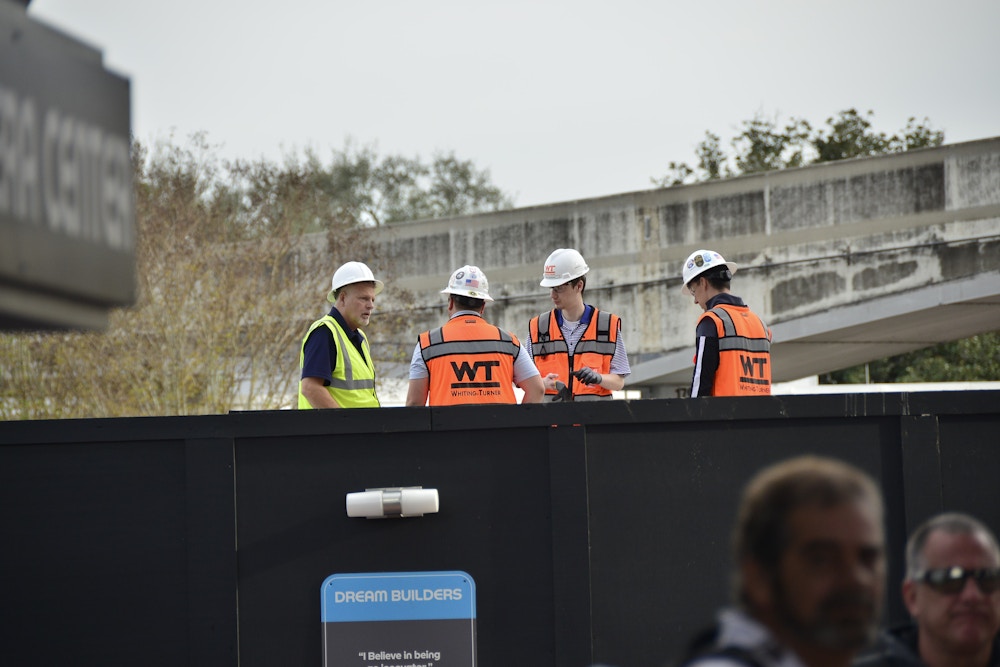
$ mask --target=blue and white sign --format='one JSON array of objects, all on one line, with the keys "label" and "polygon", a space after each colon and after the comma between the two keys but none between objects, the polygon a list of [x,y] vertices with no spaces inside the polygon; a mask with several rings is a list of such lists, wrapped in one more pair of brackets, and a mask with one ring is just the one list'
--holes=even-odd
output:
[{"label": "blue and white sign", "polygon": [[459,571],[425,572],[333,574],[323,582],[321,594],[321,613],[324,631],[324,666],[329,667],[473,667],[476,663],[476,618],[475,583],[469,574]]}]

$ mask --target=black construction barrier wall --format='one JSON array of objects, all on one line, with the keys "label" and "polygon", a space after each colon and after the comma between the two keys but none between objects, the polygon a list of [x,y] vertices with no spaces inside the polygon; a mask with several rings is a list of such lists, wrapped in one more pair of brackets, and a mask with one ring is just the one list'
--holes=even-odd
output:
[{"label": "black construction barrier wall", "polygon": [[[922,519],[941,510],[969,511],[1000,532],[1000,392],[943,392],[666,400],[519,406],[248,413],[198,417],[0,423],[0,663],[15,665],[322,665],[320,586],[331,573],[466,571],[477,585],[478,665],[581,667],[598,662],[627,667],[661,664],[729,598],[729,532],[741,486],[758,468],[807,451],[855,462],[878,478],[885,494],[890,557],[886,621],[904,617],[898,594],[904,537]],[[439,489],[441,512],[421,517],[372,521],[346,517],[345,494],[371,487],[419,486]]]}]

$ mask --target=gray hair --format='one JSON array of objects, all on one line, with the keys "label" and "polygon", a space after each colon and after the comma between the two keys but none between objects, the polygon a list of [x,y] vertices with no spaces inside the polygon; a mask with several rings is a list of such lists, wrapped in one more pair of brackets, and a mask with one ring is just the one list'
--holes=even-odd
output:
[{"label": "gray hair", "polygon": [[926,567],[923,551],[930,534],[936,531],[941,531],[953,535],[970,535],[980,538],[992,553],[996,564],[1000,565],[1000,548],[994,535],[985,524],[969,515],[961,513],[953,512],[935,516],[922,523],[911,535],[906,546],[906,579],[911,580],[922,574]]}]

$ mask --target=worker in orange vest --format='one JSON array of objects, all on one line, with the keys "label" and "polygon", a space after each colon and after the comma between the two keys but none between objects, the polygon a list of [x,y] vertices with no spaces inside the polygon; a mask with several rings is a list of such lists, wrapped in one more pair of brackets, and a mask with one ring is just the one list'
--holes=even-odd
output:
[{"label": "worker in orange vest", "polygon": [[621,331],[621,321],[618,316],[585,303],[584,294],[589,267],[580,253],[574,249],[561,248],[552,252],[545,261],[541,286],[549,289],[554,308],[530,320],[526,347],[543,377],[547,401],[570,400],[579,401],[612,399],[612,391],[621,390],[631,371]]},{"label": "worker in orange vest", "polygon": [[407,406],[502,403],[517,404],[514,384],[524,391],[522,403],[536,403],[541,401],[544,389],[539,372],[514,335],[486,322],[482,317],[486,302],[490,300],[487,277],[478,267],[467,265],[454,272],[442,293],[448,294],[449,321],[440,328],[420,333],[411,361],[409,386],[406,401]]},{"label": "worker in orange vest", "polygon": [[730,293],[730,280],[739,267],[736,263],[726,261],[718,252],[702,249],[691,254],[685,262],[682,271],[682,290],[693,295],[695,303],[704,310],[697,323],[695,365],[690,392],[691,397],[714,396],[767,395],[771,393],[771,363],[770,354],[771,332],[764,321],[750,310],[742,299]]}]

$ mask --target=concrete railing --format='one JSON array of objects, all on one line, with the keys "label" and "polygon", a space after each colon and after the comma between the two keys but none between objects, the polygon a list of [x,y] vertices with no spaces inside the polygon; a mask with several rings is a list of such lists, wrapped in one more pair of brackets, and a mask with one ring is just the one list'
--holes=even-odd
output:
[{"label": "concrete railing", "polygon": [[[647,395],[670,395],[688,379],[695,322],[701,311],[678,288],[681,262],[700,246],[714,249],[742,266],[732,286],[775,330],[774,369],[776,380],[790,380],[997,328],[997,297],[1000,293],[1000,137],[892,155],[845,161],[695,185],[643,191],[494,213],[396,224],[376,231],[380,267],[415,295],[414,333],[443,321],[441,289],[451,271],[464,264],[477,264],[487,272],[496,303],[488,305],[487,319],[524,336],[529,318],[551,307],[547,291],[538,285],[544,258],[557,247],[577,247],[591,265],[585,300],[621,315],[633,373],[629,384],[647,389]],[[961,318],[945,332],[926,331],[945,311],[932,312],[907,324],[907,337],[897,333],[911,313],[959,304],[982,308],[978,316]],[[811,339],[807,350],[790,346]],[[848,329],[830,339],[823,334]]]}]

